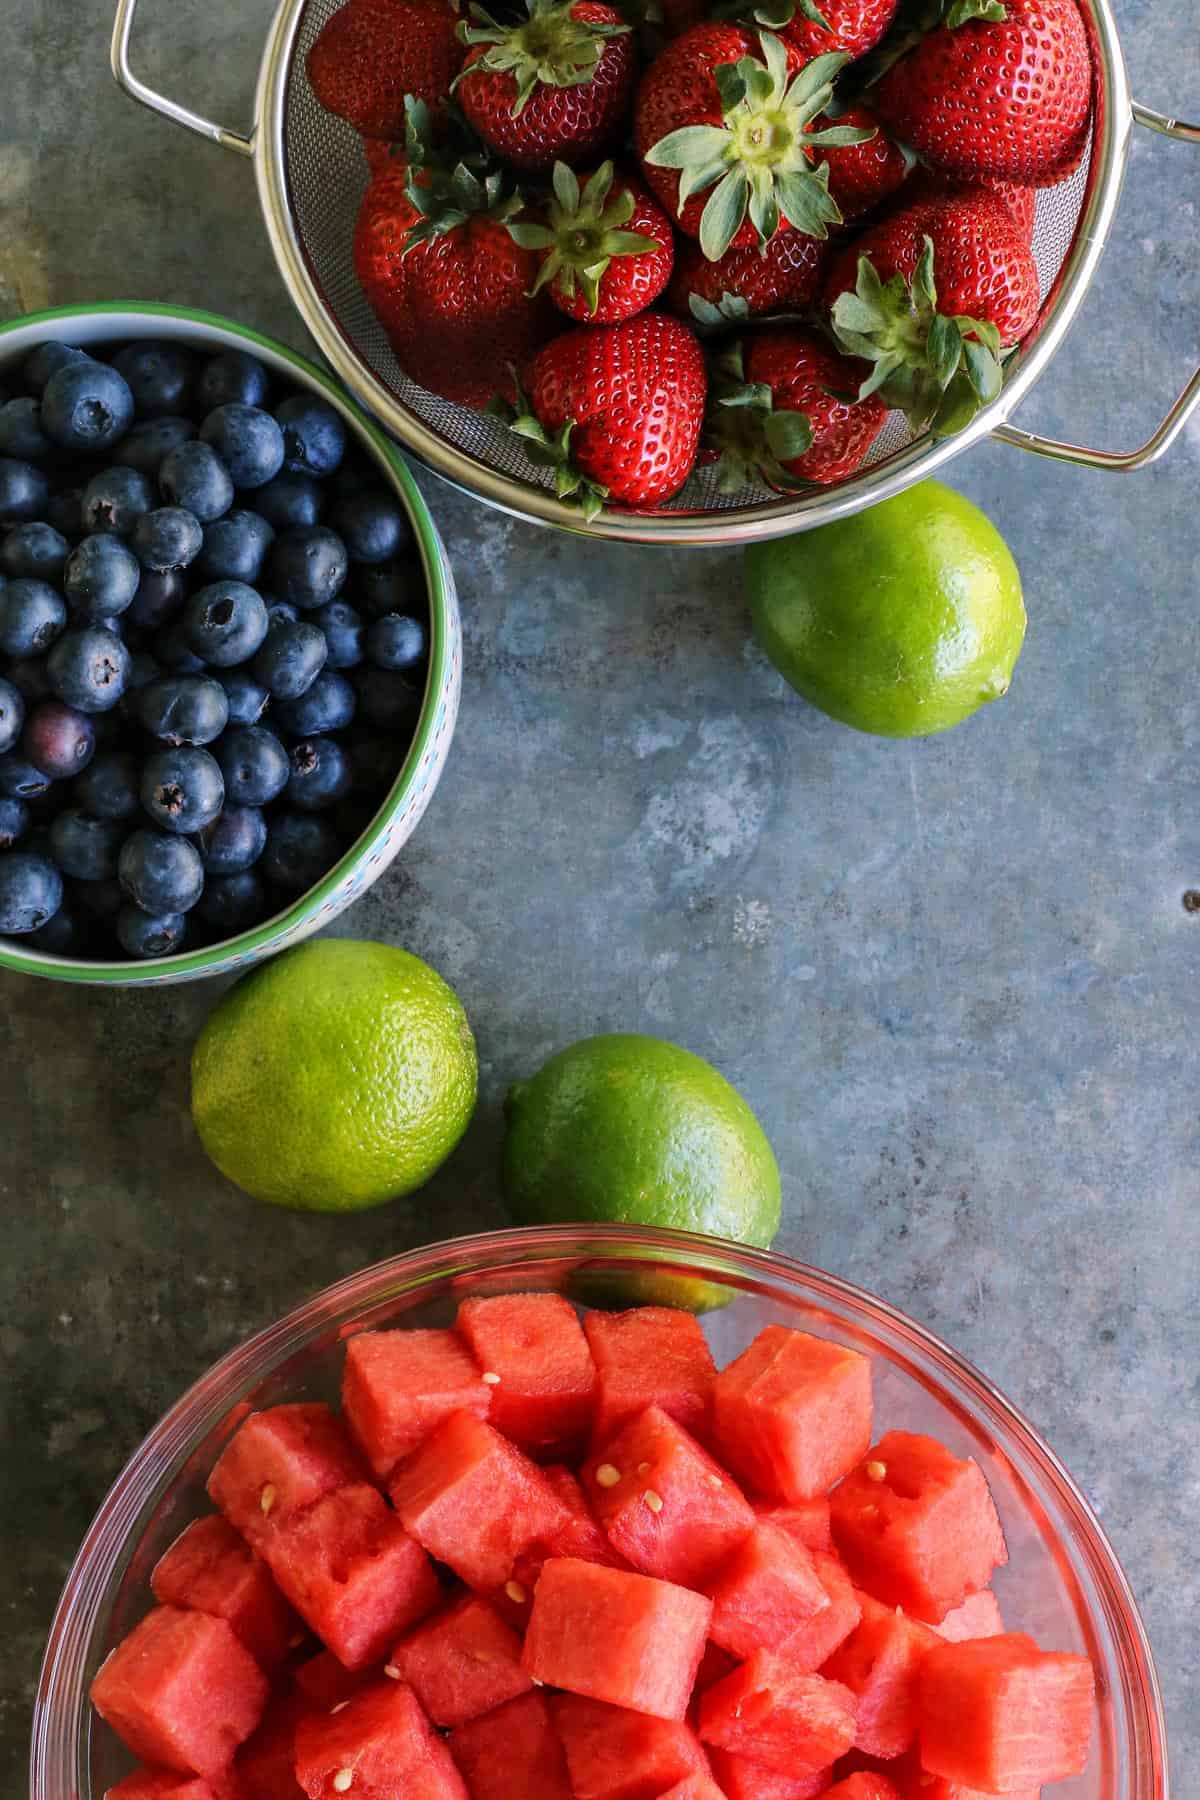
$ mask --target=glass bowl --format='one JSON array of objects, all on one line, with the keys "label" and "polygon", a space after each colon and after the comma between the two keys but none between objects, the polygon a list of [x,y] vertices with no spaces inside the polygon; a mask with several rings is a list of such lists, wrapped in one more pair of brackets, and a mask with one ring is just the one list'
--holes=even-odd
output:
[{"label": "glass bowl", "polygon": [[787,1323],[842,1342],[873,1356],[877,1424],[926,1431],[979,1462],[991,1486],[1007,1535],[1011,1559],[994,1584],[1010,1629],[1028,1629],[1045,1647],[1086,1653],[1097,1672],[1097,1709],[1086,1775],[1050,1790],[1058,1800],[1169,1800],[1164,1716],[1149,1644],[1126,1578],[1089,1504],[1040,1436],[984,1377],[928,1332],[861,1288],[786,1258],[690,1234],[621,1227],[551,1227],[484,1234],[427,1247],[380,1263],[323,1291],[222,1359],[178,1401],[136,1452],[108,1495],[75,1561],[52,1626],[36,1700],[30,1779],[30,1800],[96,1800],[129,1767],[126,1753],[88,1707],[88,1686],[99,1664],[149,1604],[148,1577],[156,1560],[190,1519],[209,1508],[203,1482],[225,1442],[249,1409],[288,1400],[337,1397],[344,1338],[382,1325],[445,1325],[467,1295],[534,1290],[562,1291],[578,1301],[612,1300],[617,1286],[634,1275],[651,1287],[682,1277],[723,1286],[727,1302],[704,1323],[718,1364],[730,1360],[766,1323]]}]

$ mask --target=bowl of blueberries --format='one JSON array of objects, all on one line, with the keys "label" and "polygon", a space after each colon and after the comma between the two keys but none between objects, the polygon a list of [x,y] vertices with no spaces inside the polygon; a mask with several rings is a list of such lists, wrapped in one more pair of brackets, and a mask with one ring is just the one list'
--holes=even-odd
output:
[{"label": "bowl of blueberries", "polygon": [[461,680],[461,636],[453,577],[432,517],[395,447],[319,368],[282,345],[220,317],[173,307],[113,305],[63,309],[0,325],[0,968],[71,981],[137,984],[186,980],[233,970],[280,950],[325,925],[381,873],[413,831],[441,774],[455,725]]}]

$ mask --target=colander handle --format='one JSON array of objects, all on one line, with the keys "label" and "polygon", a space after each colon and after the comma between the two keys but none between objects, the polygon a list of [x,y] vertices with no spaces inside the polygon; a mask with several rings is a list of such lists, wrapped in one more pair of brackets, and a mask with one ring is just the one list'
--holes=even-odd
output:
[{"label": "colander handle", "polygon": [[129,49],[137,0],[118,0],[111,46],[111,66],[114,77],[123,90],[137,101],[174,122],[214,142],[248,156],[253,153],[253,137],[222,126],[194,112],[152,89],[135,74],[129,61]]},{"label": "colander handle", "polygon": [[[997,440],[1041,456],[1115,472],[1133,472],[1153,464],[1169,450],[1194,412],[1200,407],[1200,371],[1199,367],[1156,431],[1139,449],[1126,453],[1101,450],[1050,439],[1008,424],[1000,425],[992,434]],[[1200,146],[1200,125],[1189,124],[1133,102],[1132,111],[1136,123],[1161,135]]]}]

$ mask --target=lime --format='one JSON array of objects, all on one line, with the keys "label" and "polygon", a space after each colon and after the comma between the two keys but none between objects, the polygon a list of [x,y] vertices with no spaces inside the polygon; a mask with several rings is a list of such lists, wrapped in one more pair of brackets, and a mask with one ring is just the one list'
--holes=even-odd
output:
[{"label": "lime", "polygon": [[864,732],[901,739],[945,731],[1007,691],[1024,637],[1026,618],[1018,569],[1004,540],[984,514],[965,498],[933,480],[869,510],[798,536],[752,545],[745,554],[745,581],[757,638],[790,685],[819,710]]},{"label": "lime", "polygon": [[[507,1095],[502,1177],[508,1203],[519,1224],[602,1222],[675,1228],[730,1238],[751,1246],[768,1247],[780,1225],[781,1179],[771,1146],[747,1103],[719,1072],[698,1056],[663,1040],[636,1034],[609,1034],[585,1039],[552,1058],[531,1080],[514,1085]],[[721,1303],[728,1294],[709,1284],[647,1273],[623,1278],[609,1296],[595,1287],[590,1300],[629,1299],[703,1307]]]},{"label": "lime", "polygon": [[453,991],[432,968],[408,952],[373,942],[330,940],[298,946],[245,976],[222,998],[200,1034],[192,1058],[192,1114],[205,1150],[227,1178],[261,1201],[305,1210],[337,1212],[358,1211],[410,1192],[428,1180],[460,1140],[474,1111],[477,1081],[476,1048],[463,1007]]}]

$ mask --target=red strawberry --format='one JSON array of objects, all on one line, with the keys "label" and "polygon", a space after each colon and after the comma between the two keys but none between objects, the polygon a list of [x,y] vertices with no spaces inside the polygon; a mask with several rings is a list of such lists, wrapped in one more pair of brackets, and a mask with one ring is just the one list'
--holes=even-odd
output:
[{"label": "red strawberry", "polygon": [[[372,179],[386,171],[393,157],[393,144],[391,140],[366,136],[362,138],[362,146]],[[397,149],[402,153],[402,146]]]},{"label": "red strawberry", "polygon": [[777,312],[798,312],[809,308],[819,291],[828,258],[828,243],[791,230],[779,231],[761,251],[756,247],[732,247],[718,261],[709,261],[695,242],[680,242],[667,302],[680,318],[714,325],[722,318],[749,318]]},{"label": "red strawberry", "polygon": [[845,480],[860,467],[887,420],[887,408],[876,393],[859,402],[854,398],[868,371],[864,365],[843,356],[812,330],[775,327],[756,334],[745,347],[739,345],[722,356],[705,425],[704,447],[721,455],[721,485],[730,491],[758,481],[783,492],[812,483],[828,485]]},{"label": "red strawberry", "polygon": [[1054,185],[1079,151],[1091,107],[1092,75],[1087,31],[1075,0],[953,0],[945,23],[936,27],[890,69],[874,90],[873,103],[880,117],[929,164],[957,178]]},{"label": "red strawberry", "polygon": [[599,0],[528,0],[529,18],[519,25],[500,25],[477,4],[470,8],[474,24],[461,27],[462,39],[471,46],[455,87],[460,105],[477,132],[506,162],[523,171],[549,170],[557,159],[572,165],[587,162],[615,136],[628,109],[637,70],[637,52],[631,29],[617,10]]},{"label": "red strawberry", "polygon": [[564,163],[555,164],[552,195],[544,221],[514,221],[508,230],[518,244],[542,254],[534,291],[544,288],[560,311],[580,321],[612,322],[632,316],[650,306],[666,286],[673,264],[673,233],[669,219],[640,184],[622,176],[614,186],[613,164],[606,161],[581,189],[577,177]]},{"label": "red strawberry", "polygon": [[684,484],[696,461],[707,387],[704,359],[697,340],[683,324],[662,314],[648,312],[614,325],[586,326],[566,332],[539,351],[526,370],[527,402],[516,426],[534,463],[555,468],[559,497],[577,496],[586,516],[595,517],[605,499],[636,509],[652,508],[672,497]]},{"label": "red strawberry", "polygon": [[793,42],[807,59],[829,51],[840,51],[855,59],[862,57],[879,43],[885,35],[897,11],[898,0],[787,0],[792,14],[786,23],[780,21],[776,7],[772,4],[770,22]]},{"label": "red strawberry", "polygon": [[863,394],[877,389],[890,404],[904,409],[916,429],[929,425],[942,436],[961,428],[983,403],[995,397],[1002,383],[1000,349],[1018,343],[1036,323],[1039,305],[1038,274],[1032,250],[1012,216],[997,199],[977,191],[971,195],[901,210],[866,232],[835,262],[826,287],[836,336],[843,349],[875,364]]},{"label": "red strawberry", "polygon": [[874,114],[864,105],[857,105],[838,115],[837,119],[823,119],[821,123],[856,127],[873,134],[860,143],[830,149],[826,154],[829,170],[829,190],[845,221],[852,221],[871,211],[900,188],[908,175],[909,163],[901,149],[879,126]]},{"label": "red strawberry", "polygon": [[731,246],[767,242],[785,224],[820,238],[842,217],[829,194],[829,168],[815,157],[818,149],[862,142],[864,132],[841,124],[814,129],[832,97],[832,82],[847,58],[830,54],[801,67],[797,50],[767,30],[755,36],[735,25],[711,21],[694,27],[669,44],[643,77],[635,107],[635,142],[648,183],[687,234],[698,237],[706,256],[715,261]]},{"label": "red strawberry", "polygon": [[309,52],[306,71],[314,94],[324,108],[348,121],[365,136],[387,139],[404,137],[406,95],[412,94],[436,111],[444,104],[464,56],[456,34],[457,14],[447,0],[349,0],[326,21]]},{"label": "red strawberry", "polygon": [[1016,221],[1027,241],[1032,242],[1036,215],[1037,189],[1019,184],[1000,182],[977,183],[958,181],[918,166],[909,177],[900,196],[901,203],[907,207],[976,192],[984,192],[1004,206]]}]

